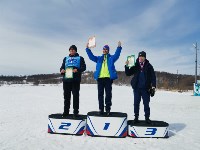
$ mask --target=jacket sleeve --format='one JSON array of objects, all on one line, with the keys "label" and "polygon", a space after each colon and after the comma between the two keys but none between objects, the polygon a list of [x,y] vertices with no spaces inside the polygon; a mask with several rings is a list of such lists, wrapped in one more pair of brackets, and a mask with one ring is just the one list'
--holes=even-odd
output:
[{"label": "jacket sleeve", "polygon": [[93,62],[97,62],[97,58],[99,57],[93,55],[92,51],[88,48],[86,48],[86,52],[90,60],[95,61]]},{"label": "jacket sleeve", "polygon": [[152,87],[156,87],[156,77],[154,69],[152,65],[151,66],[151,81]]},{"label": "jacket sleeve", "polygon": [[133,66],[130,68],[125,65],[125,74],[128,76],[130,76],[134,74],[135,72],[135,66]]},{"label": "jacket sleeve", "polygon": [[117,48],[114,55],[113,56],[113,61],[115,62],[119,57],[122,49],[121,45],[120,47],[117,47]]},{"label": "jacket sleeve", "polygon": [[66,56],[63,60],[63,62],[61,66],[60,71],[60,73],[62,69],[65,69],[65,66]]},{"label": "jacket sleeve", "polygon": [[84,72],[86,69],[86,65],[83,57],[80,57],[80,68],[76,70],[78,70],[78,72]]}]

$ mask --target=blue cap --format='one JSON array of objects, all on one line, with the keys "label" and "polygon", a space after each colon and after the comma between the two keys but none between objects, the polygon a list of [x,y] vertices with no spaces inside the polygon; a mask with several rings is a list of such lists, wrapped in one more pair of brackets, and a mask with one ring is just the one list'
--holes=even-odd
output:
[{"label": "blue cap", "polygon": [[107,49],[109,52],[109,47],[110,46],[106,45],[102,48],[105,49]]}]

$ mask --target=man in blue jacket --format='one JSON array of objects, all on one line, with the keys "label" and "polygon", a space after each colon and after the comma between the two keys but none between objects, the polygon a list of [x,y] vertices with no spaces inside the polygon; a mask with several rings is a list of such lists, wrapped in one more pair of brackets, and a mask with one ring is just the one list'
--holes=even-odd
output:
[{"label": "man in blue jacket", "polygon": [[98,91],[99,111],[99,115],[103,115],[104,111],[104,89],[105,91],[106,97],[105,95],[106,113],[107,117],[110,113],[112,103],[111,98],[112,100],[112,86],[113,80],[117,79],[117,72],[115,68],[114,64],[118,59],[120,55],[122,49],[120,40],[118,43],[118,46],[114,55],[110,55],[109,51],[110,49],[108,45],[105,45],[103,48],[103,54],[100,56],[94,56],[91,50],[89,48],[87,43],[86,50],[86,51],[90,60],[94,61],[96,64],[96,70],[94,73],[94,77],[96,81],[97,79]]},{"label": "man in blue jacket", "polygon": [[77,48],[75,45],[71,45],[69,49],[69,56],[66,56],[63,60],[62,67],[61,65],[60,72],[63,76],[63,81],[64,99],[64,108],[63,117],[65,117],[69,115],[70,104],[71,96],[71,92],[73,95],[73,101],[74,117],[78,117],[77,116],[79,112],[79,94],[80,88],[81,76],[82,72],[86,70],[86,65],[83,57],[79,56],[79,55],[77,52]]},{"label": "man in blue jacket", "polygon": [[[146,123],[150,124],[151,122],[150,118],[149,120],[150,114],[150,109],[149,105],[150,99],[150,95],[153,96],[154,96],[156,85],[156,78],[153,66],[152,66],[146,58],[146,54],[143,50],[142,52],[139,52],[138,57],[136,61],[135,66],[132,66],[130,69],[126,64],[125,67],[125,72],[127,76],[129,76],[134,75],[131,81],[131,83],[134,93],[134,109],[135,117],[134,122],[136,123],[140,122],[138,121],[139,115],[139,107],[141,99],[142,96],[144,107],[145,115],[145,119]],[[125,63],[128,64],[128,61]]]}]

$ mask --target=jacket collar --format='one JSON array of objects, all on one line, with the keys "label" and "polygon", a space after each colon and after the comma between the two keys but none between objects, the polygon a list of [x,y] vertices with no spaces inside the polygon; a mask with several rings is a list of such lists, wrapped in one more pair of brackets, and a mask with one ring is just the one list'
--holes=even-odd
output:
[{"label": "jacket collar", "polygon": [[[145,67],[148,63],[149,65],[149,62],[146,58],[145,61],[144,65]],[[136,60],[136,64],[139,65],[140,65],[138,57]]]},{"label": "jacket collar", "polygon": [[[107,55],[107,57],[110,57],[111,56],[109,52]],[[102,54],[102,57],[104,57],[104,54]]]},{"label": "jacket collar", "polygon": [[74,55],[70,55],[69,53],[69,57],[76,57],[80,55],[77,53]]}]

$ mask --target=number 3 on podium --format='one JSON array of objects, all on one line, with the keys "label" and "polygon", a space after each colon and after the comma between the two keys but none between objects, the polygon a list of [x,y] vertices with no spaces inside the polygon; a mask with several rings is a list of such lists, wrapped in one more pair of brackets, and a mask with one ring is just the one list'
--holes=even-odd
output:
[{"label": "number 3 on podium", "polygon": [[157,130],[157,128],[147,128],[145,136],[146,135],[155,135]]}]

